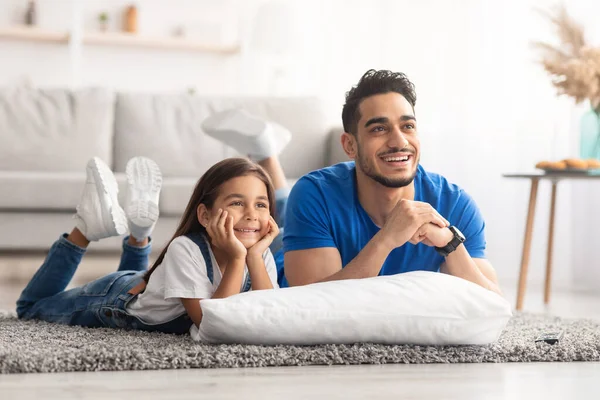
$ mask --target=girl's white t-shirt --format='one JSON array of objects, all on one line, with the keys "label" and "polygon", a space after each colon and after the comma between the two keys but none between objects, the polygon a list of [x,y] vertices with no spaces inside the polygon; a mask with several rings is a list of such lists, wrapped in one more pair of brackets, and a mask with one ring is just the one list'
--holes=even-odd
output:
[{"label": "girl's white t-shirt", "polygon": [[[211,298],[222,280],[222,275],[209,244],[208,246],[213,268],[213,284],[211,284],[207,274],[206,263],[199,247],[192,240],[185,236],[181,236],[174,239],[169,246],[162,262],[152,274],[145,290],[129,303],[127,307],[129,313],[149,325],[154,325],[168,322],[186,313],[180,298]],[[265,266],[274,288],[278,288],[277,279],[277,269],[272,252],[268,248],[263,254]],[[244,273],[243,285],[249,272],[246,265]]]}]

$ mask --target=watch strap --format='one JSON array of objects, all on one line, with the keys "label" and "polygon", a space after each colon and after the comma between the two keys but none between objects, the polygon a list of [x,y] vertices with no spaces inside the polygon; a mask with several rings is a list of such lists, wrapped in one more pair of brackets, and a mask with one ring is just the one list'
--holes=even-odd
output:
[{"label": "watch strap", "polygon": [[448,229],[453,233],[453,237],[447,245],[443,247],[435,247],[437,252],[444,257],[447,257],[451,253],[457,249],[464,241],[464,237],[454,226],[450,226]]}]

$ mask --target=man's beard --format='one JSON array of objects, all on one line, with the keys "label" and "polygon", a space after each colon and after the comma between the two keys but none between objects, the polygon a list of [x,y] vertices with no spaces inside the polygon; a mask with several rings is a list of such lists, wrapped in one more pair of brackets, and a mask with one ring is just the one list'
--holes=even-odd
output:
[{"label": "man's beard", "polygon": [[[357,160],[360,167],[364,174],[375,181],[386,187],[391,188],[399,188],[404,187],[410,185],[413,181],[415,177],[416,173],[416,166],[412,173],[409,177],[401,178],[390,178],[376,173],[374,168],[365,157],[363,157],[359,146],[357,153]],[[414,162],[415,166],[419,163],[415,158]],[[416,155],[413,153],[413,159]]]}]

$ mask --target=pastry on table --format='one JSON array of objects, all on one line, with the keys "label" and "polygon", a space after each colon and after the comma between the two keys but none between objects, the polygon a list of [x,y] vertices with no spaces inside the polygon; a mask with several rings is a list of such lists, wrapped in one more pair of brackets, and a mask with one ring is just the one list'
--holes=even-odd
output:
[{"label": "pastry on table", "polygon": [[587,159],[589,160],[585,160],[587,165],[587,168],[590,169],[600,169],[600,160],[594,159]]},{"label": "pastry on table", "polygon": [[586,160],[579,159],[575,158],[572,158],[563,160],[566,164],[567,168],[572,169],[586,169],[588,168],[588,164]]},{"label": "pastry on table", "polygon": [[537,163],[536,162],[535,168],[540,169],[548,169],[551,162],[549,161],[541,161]]},{"label": "pastry on table", "polygon": [[550,162],[550,166],[549,167],[550,169],[561,170],[566,170],[568,167],[567,163],[563,160],[560,161]]},{"label": "pastry on table", "polygon": [[535,167],[539,169],[546,170],[563,170],[567,169],[567,165],[565,161],[561,161],[541,161],[536,164]]}]

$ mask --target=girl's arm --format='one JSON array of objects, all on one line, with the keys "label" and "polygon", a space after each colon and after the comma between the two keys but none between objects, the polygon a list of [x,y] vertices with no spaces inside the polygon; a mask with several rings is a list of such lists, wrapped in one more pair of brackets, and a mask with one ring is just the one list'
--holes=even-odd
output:
[{"label": "girl's arm", "polygon": [[252,291],[256,290],[273,289],[273,285],[270,277],[265,266],[265,263],[262,254],[249,254],[246,260],[249,274],[251,279],[252,285]]},{"label": "girl's arm", "polygon": [[[247,251],[246,261],[252,284],[252,290],[274,289],[274,284],[265,265],[265,261],[263,255],[272,243],[274,239],[280,232],[278,227],[274,219],[270,217],[268,222],[270,231]],[[270,261],[274,264],[273,255],[269,252]],[[275,275],[275,285],[276,283],[276,273]]]},{"label": "girl's arm", "polygon": [[215,299],[224,298],[240,293],[240,290],[244,277],[245,257],[239,258],[236,257],[229,260],[224,272],[221,282],[211,298]]},{"label": "girl's arm", "polygon": [[207,232],[211,239],[211,245],[219,249],[228,255],[227,265],[219,286],[211,298],[225,298],[239,293],[243,280],[247,251],[245,247],[236,237],[233,230],[233,217],[228,216],[228,212],[221,209],[219,209],[215,217],[210,220],[206,227]]},{"label": "girl's arm", "polygon": [[198,328],[200,324],[202,319],[202,312],[200,304],[201,299],[197,298],[181,298],[182,303],[188,315],[192,320]]},{"label": "girl's arm", "polygon": [[[244,274],[245,259],[232,259],[225,270],[223,277],[217,289],[211,298],[215,299],[228,297],[239,293]],[[181,298],[182,303],[188,315],[198,328],[202,319],[202,312],[200,304],[200,298]]]}]

